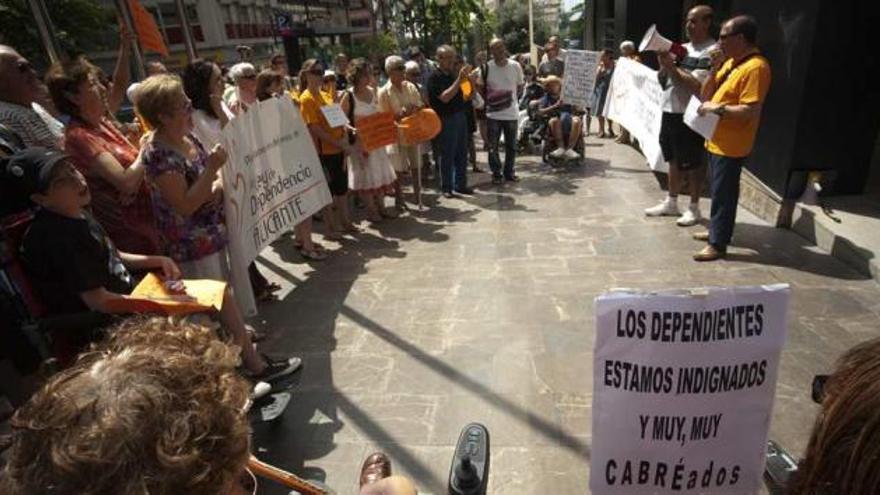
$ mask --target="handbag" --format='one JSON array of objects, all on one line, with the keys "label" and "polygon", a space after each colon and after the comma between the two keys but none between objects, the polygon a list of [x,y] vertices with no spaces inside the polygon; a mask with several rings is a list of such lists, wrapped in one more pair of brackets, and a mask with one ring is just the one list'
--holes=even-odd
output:
[{"label": "handbag", "polygon": [[487,112],[497,112],[505,110],[510,107],[513,101],[513,95],[511,91],[507,90],[502,90],[490,89],[488,79],[489,65],[485,64],[482,71],[485,89],[485,107]]}]

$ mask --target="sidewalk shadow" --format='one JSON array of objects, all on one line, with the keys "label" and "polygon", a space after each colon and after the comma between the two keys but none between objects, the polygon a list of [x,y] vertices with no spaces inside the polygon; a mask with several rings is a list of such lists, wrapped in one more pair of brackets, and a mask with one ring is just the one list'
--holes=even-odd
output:
[{"label": "sidewalk shadow", "polygon": [[[736,225],[731,246],[752,250],[755,254],[730,252],[726,256],[727,260],[783,267],[844,280],[866,280],[871,278],[867,268],[861,271],[828,253],[818,252],[814,245],[796,233],[788,230],[762,225],[740,223]],[[873,256],[869,251],[854,245],[851,249],[859,250],[869,259]],[[783,244],[786,249],[780,249]]]}]

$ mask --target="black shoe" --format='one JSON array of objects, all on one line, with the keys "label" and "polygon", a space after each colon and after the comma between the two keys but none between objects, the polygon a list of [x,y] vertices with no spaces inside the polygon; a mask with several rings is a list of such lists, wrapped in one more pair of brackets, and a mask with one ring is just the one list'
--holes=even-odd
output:
[{"label": "black shoe", "polygon": [[503,182],[503,178],[500,176],[493,176],[492,180],[492,184],[495,185],[501,185]]},{"label": "black shoe", "polygon": [[263,372],[252,376],[256,380],[267,382],[286,376],[301,368],[302,364],[301,358],[297,357],[293,357],[283,360],[274,360],[264,356],[266,363],[266,367]]},{"label": "black shoe", "polygon": [[456,197],[454,193],[450,191],[445,191],[442,193],[445,198],[452,198]]},{"label": "black shoe", "polygon": [[464,195],[472,195],[474,194],[474,190],[472,188],[468,187],[462,187],[464,188],[459,188],[455,190],[455,192]]},{"label": "black shoe", "polygon": [[509,176],[504,178],[504,180],[508,182],[518,182],[521,180],[516,176]]}]

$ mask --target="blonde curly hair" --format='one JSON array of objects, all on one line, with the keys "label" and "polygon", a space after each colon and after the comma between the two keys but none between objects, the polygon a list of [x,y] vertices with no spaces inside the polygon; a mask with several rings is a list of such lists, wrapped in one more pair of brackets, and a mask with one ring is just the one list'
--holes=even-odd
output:
[{"label": "blonde curly hair", "polygon": [[45,494],[120,495],[167,494],[214,495],[225,492],[239,476],[248,459],[250,430],[244,413],[250,390],[246,382],[236,374],[240,350],[218,340],[210,328],[190,323],[175,323],[163,318],[139,318],[125,322],[113,330],[108,340],[82,355],[72,367],[53,377],[13,418],[13,443],[4,472],[6,494]]}]

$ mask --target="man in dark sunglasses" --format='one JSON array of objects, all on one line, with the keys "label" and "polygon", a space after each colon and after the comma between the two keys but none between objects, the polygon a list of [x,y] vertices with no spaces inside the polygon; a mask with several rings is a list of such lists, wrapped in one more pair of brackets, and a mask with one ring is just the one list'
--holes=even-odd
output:
[{"label": "man in dark sunglasses", "polygon": [[0,124],[4,125],[21,138],[26,146],[39,146],[60,149],[63,136],[64,127],[39,103],[48,101],[48,93],[44,84],[39,78],[28,60],[11,47],[0,44]]},{"label": "man in dark sunglasses", "polygon": [[702,85],[701,94],[703,102],[698,110],[699,115],[714,114],[720,117],[715,132],[707,143],[711,196],[712,200],[709,232],[694,233],[695,240],[707,241],[707,245],[693,257],[697,261],[712,261],[724,257],[733,234],[738,203],[741,170],[752,150],[760,120],[762,106],[770,87],[771,75],[769,63],[760,53],[757,47],[757,22],[750,16],[737,16],[725,22],[722,26],[719,37],[720,53],[712,53],[712,69],[709,76]]}]

